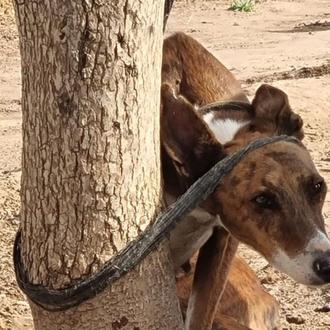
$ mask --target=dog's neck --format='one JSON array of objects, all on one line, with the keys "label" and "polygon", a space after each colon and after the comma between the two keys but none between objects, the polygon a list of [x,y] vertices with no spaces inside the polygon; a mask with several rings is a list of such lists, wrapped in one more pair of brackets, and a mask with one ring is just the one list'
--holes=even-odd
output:
[{"label": "dog's neck", "polygon": [[[241,118],[227,116],[227,118],[222,118],[211,112],[204,115],[203,118],[210,128],[219,142],[223,145],[228,146],[227,150],[231,153],[244,146],[250,141],[262,136],[263,134],[256,131],[253,122],[253,118],[248,114],[243,115]],[[183,175],[177,171],[177,169],[165,151],[163,149],[162,156],[163,175],[166,186],[166,193],[172,198],[167,202],[168,206],[172,203],[190,187],[199,177],[192,177]],[[213,159],[209,160],[210,165],[209,169],[219,161],[221,160],[216,157]]]},{"label": "dog's neck", "polygon": [[[221,220],[220,215],[210,211],[212,208],[213,199],[201,202],[199,207],[195,209],[187,216],[178,223],[175,229],[171,232],[170,239],[170,248],[175,269],[177,269],[189,260],[190,257],[204,245],[211,236],[215,227],[222,227],[227,230]],[[163,149],[163,162],[162,160],[164,178],[166,190],[165,199],[167,206],[171,205],[181,195],[198,179],[186,176],[179,173],[173,163]],[[244,135],[246,139],[236,139],[227,143],[229,154],[235,151],[251,139],[256,138],[255,134],[245,133]],[[215,156],[210,163],[210,168],[220,160]]]}]

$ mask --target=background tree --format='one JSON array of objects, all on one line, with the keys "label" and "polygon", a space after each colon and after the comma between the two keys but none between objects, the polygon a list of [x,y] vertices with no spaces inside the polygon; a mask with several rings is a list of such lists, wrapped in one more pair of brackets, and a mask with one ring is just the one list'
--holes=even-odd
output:
[{"label": "background tree", "polygon": [[[98,270],[102,264],[141,232],[162,209],[159,140],[159,95],[164,1],[104,0],[78,1],[56,0],[28,1],[14,0],[19,33],[22,62],[22,85],[23,136],[21,208],[22,246],[23,263],[28,271],[30,281],[52,288],[62,288]],[[65,312],[49,313],[30,303],[36,329],[181,329],[182,321],[176,296],[173,274],[166,242],[160,248],[145,259],[140,266],[95,298]]]}]

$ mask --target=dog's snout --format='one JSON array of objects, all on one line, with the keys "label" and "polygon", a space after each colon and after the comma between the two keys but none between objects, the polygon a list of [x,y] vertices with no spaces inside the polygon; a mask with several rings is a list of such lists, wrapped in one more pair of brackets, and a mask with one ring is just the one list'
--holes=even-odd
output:
[{"label": "dog's snout", "polygon": [[314,271],[317,275],[320,278],[326,283],[330,283],[330,252],[329,252],[324,255],[325,256],[320,257],[314,261],[313,266]]}]

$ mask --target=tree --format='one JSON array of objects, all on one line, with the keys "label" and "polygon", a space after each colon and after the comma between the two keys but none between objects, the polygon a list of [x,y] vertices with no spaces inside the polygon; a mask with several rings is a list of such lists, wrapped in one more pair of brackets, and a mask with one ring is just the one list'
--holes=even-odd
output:
[{"label": "tree", "polygon": [[[91,0],[75,1],[59,0],[27,1],[14,0],[19,33],[22,62],[22,101],[23,123],[22,184],[21,194],[22,260],[31,281],[52,288],[62,288],[97,271],[103,263],[135,237],[153,220],[162,208],[159,141],[159,97],[164,1],[150,1],[119,0],[113,1]],[[179,329],[183,326],[175,291],[175,283],[167,246],[165,242],[134,270],[95,298],[65,312],[48,313],[30,302],[36,329]]]}]

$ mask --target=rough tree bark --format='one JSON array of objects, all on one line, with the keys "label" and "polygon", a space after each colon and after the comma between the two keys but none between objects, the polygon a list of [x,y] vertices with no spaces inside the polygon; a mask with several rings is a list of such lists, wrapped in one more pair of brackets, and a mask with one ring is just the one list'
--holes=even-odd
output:
[{"label": "rough tree bark", "polygon": [[[22,62],[22,85],[23,136],[21,208],[22,244],[23,263],[28,271],[30,281],[54,288],[62,288],[98,270],[103,263],[123,247],[152,221],[162,208],[159,144],[159,95],[164,1],[104,0],[40,0],[34,1],[14,0],[20,39]],[[30,303],[36,329],[182,329],[182,321],[176,296],[173,273],[166,242],[137,268],[95,298],[65,312],[49,313]]]}]

